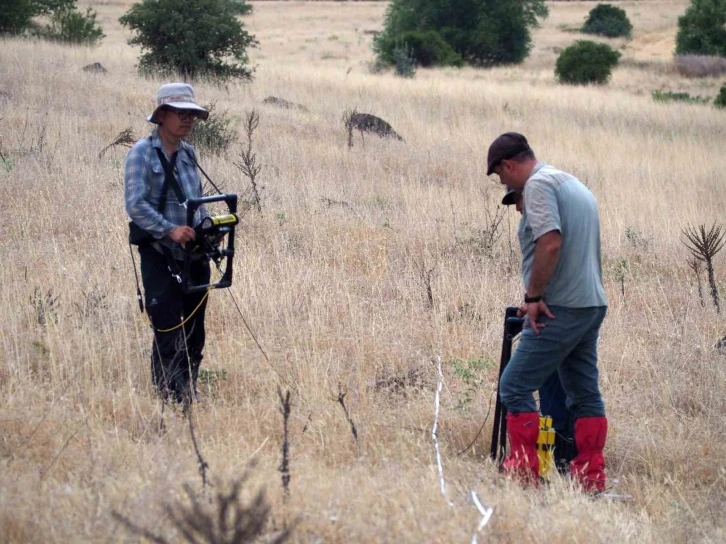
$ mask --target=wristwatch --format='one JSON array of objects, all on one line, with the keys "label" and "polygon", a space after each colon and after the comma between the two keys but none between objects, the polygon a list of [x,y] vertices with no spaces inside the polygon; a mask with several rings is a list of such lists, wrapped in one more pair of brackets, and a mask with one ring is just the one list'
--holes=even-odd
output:
[{"label": "wristwatch", "polygon": [[537,303],[541,301],[542,300],[542,296],[530,297],[525,293],[524,302],[527,303]]}]

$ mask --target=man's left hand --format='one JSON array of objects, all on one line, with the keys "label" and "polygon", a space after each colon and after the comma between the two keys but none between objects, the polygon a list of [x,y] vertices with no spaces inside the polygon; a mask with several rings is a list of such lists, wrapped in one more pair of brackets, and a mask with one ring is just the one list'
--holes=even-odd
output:
[{"label": "man's left hand", "polygon": [[540,333],[540,329],[544,328],[547,324],[538,324],[537,320],[540,315],[544,315],[551,319],[555,318],[544,301],[542,300],[536,303],[525,303],[521,305],[518,311],[518,317],[528,316],[532,328],[538,336]]}]

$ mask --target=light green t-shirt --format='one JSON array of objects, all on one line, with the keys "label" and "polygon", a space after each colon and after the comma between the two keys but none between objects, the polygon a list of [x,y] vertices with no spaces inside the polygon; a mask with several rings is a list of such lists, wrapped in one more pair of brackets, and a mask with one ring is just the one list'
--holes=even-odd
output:
[{"label": "light green t-shirt", "polygon": [[562,306],[570,308],[607,306],[607,299],[602,282],[602,276],[599,216],[596,199],[589,189],[576,178],[549,165],[539,162],[525,185],[523,215],[519,224],[518,235],[523,258],[522,271],[525,286],[528,286],[534,260],[535,243],[542,235],[555,230],[560,232],[562,239],[558,263],[549,284],[543,294],[544,299],[548,305]]}]

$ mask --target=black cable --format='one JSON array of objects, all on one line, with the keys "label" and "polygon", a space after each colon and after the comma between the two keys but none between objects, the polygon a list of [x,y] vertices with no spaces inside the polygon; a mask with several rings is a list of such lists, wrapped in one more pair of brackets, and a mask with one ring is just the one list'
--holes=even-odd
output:
[{"label": "black cable", "polygon": [[187,153],[194,163],[195,165],[201,172],[207,180],[220,195],[224,194],[214,183],[204,170],[202,168],[199,164],[195,158],[192,153],[187,150]]},{"label": "black cable", "polygon": [[492,396],[496,393],[496,389],[490,394],[489,403],[489,407],[485,419],[476,435],[469,445],[465,448],[456,454],[457,457],[461,455],[467,451],[472,447],[479,437],[484,428],[490,414],[491,410],[492,402],[491,404]]}]

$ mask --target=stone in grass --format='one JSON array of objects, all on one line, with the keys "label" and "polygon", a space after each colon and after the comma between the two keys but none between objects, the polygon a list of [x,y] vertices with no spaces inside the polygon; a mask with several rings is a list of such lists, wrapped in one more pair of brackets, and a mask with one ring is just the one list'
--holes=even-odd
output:
[{"label": "stone in grass", "polygon": [[95,62],[95,63],[87,65],[83,67],[83,71],[93,73],[107,73],[107,71],[99,62]]},{"label": "stone in grass", "polygon": [[370,132],[382,137],[391,137],[403,142],[403,138],[397,134],[390,124],[378,117],[371,114],[355,112],[351,117],[350,121],[353,127],[354,128],[362,132]]},{"label": "stone in grass", "polygon": [[308,110],[305,106],[292,102],[286,100],[278,97],[270,96],[263,100],[263,104],[276,106],[281,108],[302,111],[307,112]]}]

